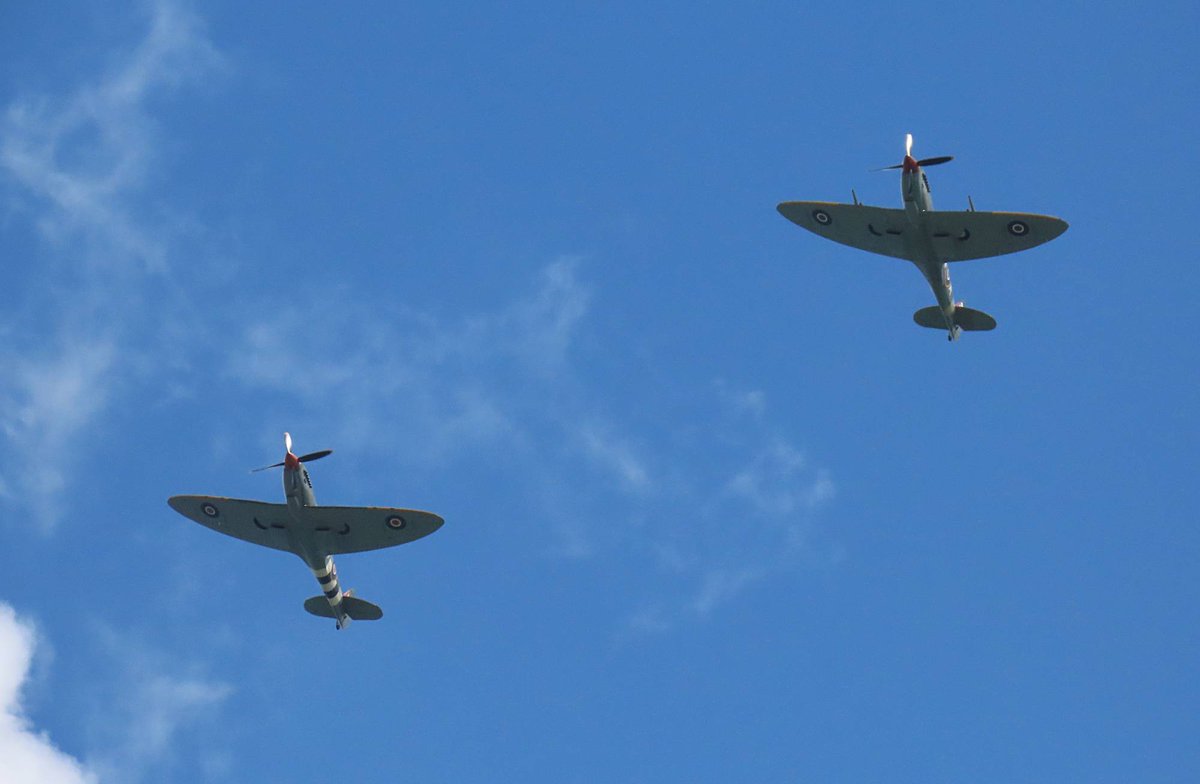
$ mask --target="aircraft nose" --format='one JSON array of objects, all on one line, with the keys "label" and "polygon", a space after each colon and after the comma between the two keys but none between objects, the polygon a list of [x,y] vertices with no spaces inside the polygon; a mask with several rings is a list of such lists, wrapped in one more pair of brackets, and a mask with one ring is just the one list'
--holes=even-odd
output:
[{"label": "aircraft nose", "polygon": [[904,173],[914,172],[918,170],[919,166],[917,161],[910,155],[906,155],[903,162],[902,166]]}]

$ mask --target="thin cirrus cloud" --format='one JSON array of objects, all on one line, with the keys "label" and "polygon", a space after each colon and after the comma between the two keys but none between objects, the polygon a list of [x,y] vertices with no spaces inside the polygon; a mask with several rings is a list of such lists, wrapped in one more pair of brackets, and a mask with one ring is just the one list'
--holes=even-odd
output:
[{"label": "thin cirrus cloud", "polygon": [[[269,389],[308,407],[310,424],[323,421],[339,440],[366,448],[394,440],[397,433],[422,446],[418,460],[436,468],[500,453],[554,538],[548,552],[572,560],[633,551],[666,583],[670,612],[703,616],[731,599],[802,547],[812,519],[832,495],[833,482],[810,463],[771,419],[765,394],[719,382],[684,414],[650,390],[635,406],[661,412],[651,433],[582,372],[577,337],[586,322],[594,291],[580,280],[580,261],[564,257],[544,266],[530,290],[491,310],[446,320],[435,313],[364,308],[359,294],[322,292],[322,312],[339,314],[319,332],[308,331],[304,384],[293,377],[292,336],[305,324],[303,309],[287,304],[264,310],[272,316],[228,331],[237,335],[224,363],[226,375],[241,391]],[[59,99],[23,98],[9,105],[0,128],[0,170],[50,250],[52,265],[80,272],[69,303],[32,290],[19,305],[29,311],[46,305],[50,323],[35,334],[15,319],[1,326],[10,337],[0,355],[14,371],[0,381],[0,428],[9,442],[0,467],[0,499],[32,509],[45,530],[58,521],[70,444],[103,416],[115,399],[139,381],[136,366],[160,355],[135,326],[156,315],[150,288],[171,275],[171,223],[145,205],[158,138],[146,100],[225,66],[197,19],[169,2],[154,4],[149,32],[106,76]],[[707,545],[731,519],[751,520],[755,533],[730,546]],[[105,303],[118,288],[127,306],[114,316]]]},{"label": "thin cirrus cloud", "polygon": [[815,518],[836,494],[830,473],[810,461],[772,421],[765,393],[716,380],[707,393],[688,389],[688,407],[679,411],[670,391],[641,391],[633,407],[653,414],[653,432],[611,402],[602,381],[588,381],[577,346],[579,333],[586,329],[594,288],[581,280],[582,261],[564,257],[544,266],[530,289],[489,312],[463,313],[448,321],[431,312],[407,312],[400,318],[362,315],[387,312],[370,304],[370,293],[339,292],[336,303],[323,291],[323,331],[307,340],[304,383],[296,383],[288,348],[303,319],[295,305],[258,308],[265,316],[246,327],[226,358],[225,378],[256,393],[264,390],[301,408],[309,425],[355,441],[360,448],[384,448],[398,439],[423,446],[398,458],[478,477],[490,470],[497,454],[551,539],[547,554],[560,559],[614,558],[658,577],[643,581],[645,593],[656,598],[630,615],[627,632],[663,631],[686,618],[705,618],[756,582],[793,566],[809,542]]},{"label": "thin cirrus cloud", "polygon": [[41,242],[39,258],[23,265],[30,277],[15,295],[14,306],[0,327],[6,339],[0,357],[9,371],[0,382],[0,430],[8,441],[0,471],[0,497],[32,514],[42,530],[51,530],[63,514],[60,498],[70,453],[67,447],[106,411],[123,382],[131,380],[139,352],[136,324],[151,317],[147,283],[166,274],[173,222],[150,208],[146,192],[159,144],[155,125],[146,101],[221,67],[223,60],[208,41],[198,19],[169,1],[151,5],[149,30],[141,42],[115,59],[116,65],[96,81],[79,85],[63,96],[26,95],[7,105],[0,120],[0,183],[10,192],[13,216],[34,229]]},{"label": "thin cirrus cloud", "polygon": [[[733,399],[717,394],[701,429],[688,443],[656,451],[649,469],[669,479],[655,484],[627,506],[626,519],[645,521],[631,531],[631,544],[639,546],[645,560],[654,566],[656,577],[643,578],[647,586],[619,634],[624,637],[663,632],[689,622],[706,619],[759,582],[796,570],[799,566],[833,558],[835,552],[816,535],[819,516],[836,495],[836,486],[828,471],[815,465],[770,422],[765,395],[755,390]],[[736,403],[747,396],[756,402],[751,409]],[[687,468],[668,469],[683,463]]]},{"label": "thin cirrus cloud", "polygon": [[[566,371],[571,336],[586,310],[587,292],[577,281],[576,259],[561,258],[542,269],[534,292],[494,311],[469,314],[448,322],[431,313],[409,310],[401,314],[372,307],[354,292],[322,292],[310,309],[286,304],[255,309],[269,314],[241,329],[241,336],[226,354],[225,376],[254,392],[265,390],[308,406],[309,420],[335,432],[340,439],[371,447],[391,443],[398,434],[422,448],[411,457],[423,464],[444,462],[479,448],[500,445],[521,451],[539,438],[537,427],[557,415],[545,409],[546,394],[572,385]],[[296,377],[294,338],[305,325],[305,310],[325,313],[321,331],[306,333],[303,377]]]},{"label": "thin cirrus cloud", "polygon": [[105,381],[113,366],[116,348],[111,337],[91,336],[65,331],[51,350],[31,348],[8,358],[8,371],[3,384],[5,388],[2,425],[10,450],[0,493],[10,503],[18,498],[44,530],[56,523],[60,512],[60,495],[66,487],[64,456],[73,437],[105,408],[109,395],[109,384]]},{"label": "thin cirrus cloud", "polygon": [[135,784],[142,781],[167,779],[181,754],[189,755],[188,764],[219,772],[230,764],[205,730],[217,727],[223,708],[234,690],[231,684],[209,677],[200,664],[175,655],[168,657],[151,644],[103,625],[95,629],[105,660],[113,669],[109,677],[99,680],[95,690],[103,709],[92,711],[89,730],[91,750],[85,760],[106,784]]},{"label": "thin cirrus cloud", "polygon": [[152,226],[138,208],[137,196],[148,180],[158,148],[155,124],[145,105],[156,93],[167,92],[222,66],[222,58],[208,41],[198,19],[170,2],[153,4],[148,35],[97,82],[80,85],[65,97],[36,96],[17,99],[5,109],[0,144],[0,165],[27,201],[32,219],[46,240],[62,249],[61,260],[73,267],[111,272],[162,270],[167,250],[161,226]]}]

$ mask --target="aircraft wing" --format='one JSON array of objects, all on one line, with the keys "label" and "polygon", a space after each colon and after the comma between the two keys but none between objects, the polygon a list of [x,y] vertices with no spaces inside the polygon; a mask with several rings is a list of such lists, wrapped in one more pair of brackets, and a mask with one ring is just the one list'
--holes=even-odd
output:
[{"label": "aircraft wing", "polygon": [[215,531],[259,545],[285,551],[292,552],[286,529],[294,523],[286,505],[221,497],[181,495],[168,498],[168,504],[182,515]]},{"label": "aircraft wing", "polygon": [[839,243],[870,252],[903,259],[911,259],[905,240],[905,233],[914,231],[903,210],[852,204],[794,201],[780,203],[776,208],[785,218],[814,233]]},{"label": "aircraft wing", "polygon": [[992,257],[1026,250],[1054,239],[1067,230],[1068,224],[1059,218],[1042,215],[1002,212],[953,211],[935,211],[928,214],[929,227],[935,251],[941,260],[950,262]]},{"label": "aircraft wing", "polygon": [[304,518],[323,539],[319,540],[331,555],[380,549],[410,542],[433,533],[443,525],[444,521],[439,515],[424,511],[397,508],[317,506],[304,508]]},{"label": "aircraft wing", "polygon": [[438,515],[423,511],[393,508],[318,506],[304,508],[300,522],[295,519],[285,504],[210,496],[182,495],[168,498],[169,505],[184,516],[216,531],[259,545],[294,553],[292,542],[298,539],[314,543],[318,549],[330,555],[366,551],[407,543],[436,531],[445,522]]}]

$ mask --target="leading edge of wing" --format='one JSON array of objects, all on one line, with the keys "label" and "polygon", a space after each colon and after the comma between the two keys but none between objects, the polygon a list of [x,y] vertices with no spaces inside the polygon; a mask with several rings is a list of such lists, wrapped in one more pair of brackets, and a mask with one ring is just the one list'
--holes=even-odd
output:
[{"label": "leading edge of wing", "polygon": [[909,259],[909,253],[905,238],[905,234],[913,230],[903,210],[854,204],[808,201],[788,201],[777,204],[777,210],[783,217],[807,230],[832,241],[869,252],[901,259]]},{"label": "leading edge of wing", "polygon": [[312,543],[316,549],[332,555],[365,551],[405,544],[433,533],[445,523],[440,516],[426,511],[385,507],[314,506],[303,508],[298,521],[285,504],[202,495],[179,495],[168,498],[168,504],[182,515],[215,531],[266,547],[294,553],[293,540]]},{"label": "leading edge of wing", "polygon": [[952,262],[994,257],[1029,250],[1059,237],[1069,228],[1069,224],[1061,218],[1046,215],[1012,212],[936,211],[929,214],[930,229],[936,252],[943,261]]},{"label": "leading edge of wing", "polygon": [[237,498],[202,495],[175,495],[167,499],[169,506],[184,516],[206,525],[221,516],[221,506],[228,506],[233,509],[266,515],[287,515],[287,505],[283,504]]},{"label": "leading edge of wing", "polygon": [[406,544],[434,533],[444,524],[444,519],[436,514],[421,510],[383,507],[356,507],[316,506],[305,509],[304,518],[321,537],[320,541],[330,554],[355,553]]},{"label": "leading edge of wing", "polygon": [[286,505],[252,500],[200,495],[177,495],[168,498],[168,504],[176,511],[189,519],[215,531],[256,544],[278,550],[292,552],[286,530],[293,523]]}]

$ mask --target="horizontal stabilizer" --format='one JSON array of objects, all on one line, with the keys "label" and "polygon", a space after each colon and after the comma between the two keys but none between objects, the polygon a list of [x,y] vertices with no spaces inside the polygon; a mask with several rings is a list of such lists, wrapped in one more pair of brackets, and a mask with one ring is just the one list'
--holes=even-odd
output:
[{"label": "horizontal stabilizer", "polygon": [[[996,322],[993,317],[982,311],[957,305],[954,314],[955,325],[966,331],[987,331],[996,328]],[[916,311],[913,316],[914,322],[921,326],[941,330],[947,330],[947,325],[942,310],[937,306],[930,306]]]},{"label": "horizontal stabilizer", "polygon": [[[381,608],[374,604],[356,597],[343,595],[341,604],[347,616],[354,620],[379,620],[383,614]],[[333,610],[325,596],[321,595],[309,598],[304,603],[304,609],[311,614],[326,618],[336,618]]]}]

